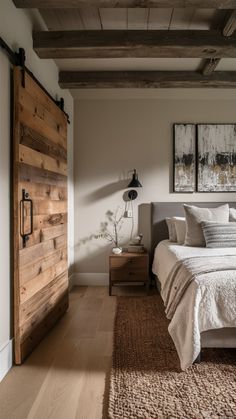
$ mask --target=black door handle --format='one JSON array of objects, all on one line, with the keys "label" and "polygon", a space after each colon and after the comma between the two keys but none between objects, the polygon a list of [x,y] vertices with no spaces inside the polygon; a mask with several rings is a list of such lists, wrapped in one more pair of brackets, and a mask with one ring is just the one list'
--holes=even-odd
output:
[{"label": "black door handle", "polygon": [[[22,198],[20,202],[20,234],[22,238],[23,242],[23,247],[26,247],[26,243],[29,237],[33,232],[33,201],[29,198],[29,194],[24,190],[26,189],[22,189]],[[25,232],[25,227],[24,214],[25,204],[26,202],[29,203],[30,207],[30,230],[27,232]]]}]

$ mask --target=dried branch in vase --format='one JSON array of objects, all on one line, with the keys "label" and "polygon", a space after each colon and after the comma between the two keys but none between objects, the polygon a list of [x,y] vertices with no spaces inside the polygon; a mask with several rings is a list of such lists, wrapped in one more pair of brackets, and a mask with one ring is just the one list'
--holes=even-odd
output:
[{"label": "dried branch in vase", "polygon": [[106,218],[107,220],[101,223],[100,228],[100,233],[93,236],[96,239],[102,238],[114,244],[115,247],[118,248],[120,247],[120,241],[122,237],[120,234],[123,224],[124,212],[118,207],[115,212],[113,212],[109,210],[106,212]]}]

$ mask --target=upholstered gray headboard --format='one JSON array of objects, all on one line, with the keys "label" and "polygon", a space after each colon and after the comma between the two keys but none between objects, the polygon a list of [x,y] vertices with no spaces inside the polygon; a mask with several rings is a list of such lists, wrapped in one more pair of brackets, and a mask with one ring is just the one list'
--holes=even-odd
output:
[{"label": "upholstered gray headboard", "polygon": [[[150,247],[151,253],[151,260],[152,260],[155,248],[159,242],[168,238],[168,231],[167,226],[165,220],[166,217],[179,216],[184,216],[183,202],[152,202],[151,205],[151,249]],[[191,205],[195,205],[201,207],[207,207],[212,208],[224,204],[224,202],[186,202]],[[236,202],[229,202],[230,207],[236,208]]]}]

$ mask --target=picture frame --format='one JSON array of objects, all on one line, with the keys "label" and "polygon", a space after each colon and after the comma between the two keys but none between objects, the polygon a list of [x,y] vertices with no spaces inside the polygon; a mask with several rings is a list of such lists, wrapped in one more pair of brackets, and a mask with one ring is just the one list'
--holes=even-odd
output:
[{"label": "picture frame", "polygon": [[192,193],[196,191],[196,124],[190,123],[175,123],[173,127],[173,192],[178,193]]},{"label": "picture frame", "polygon": [[236,192],[236,124],[232,123],[206,123],[197,125],[197,192]]}]

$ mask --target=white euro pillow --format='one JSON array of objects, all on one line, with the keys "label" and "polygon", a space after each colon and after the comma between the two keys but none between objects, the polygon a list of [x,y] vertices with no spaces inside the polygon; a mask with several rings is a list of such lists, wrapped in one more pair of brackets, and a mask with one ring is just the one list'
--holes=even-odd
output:
[{"label": "white euro pillow", "polygon": [[181,218],[179,217],[174,219],[175,226],[177,239],[177,243],[182,245],[185,243],[186,231],[186,220],[185,218]]},{"label": "white euro pillow", "polygon": [[236,222],[236,209],[234,208],[230,208],[229,211],[229,221],[232,222]]},{"label": "white euro pillow", "polygon": [[167,224],[169,236],[169,240],[173,242],[178,242],[177,235],[176,226],[175,221],[182,220],[185,222],[185,218],[183,217],[166,217],[166,219],[165,219]]}]

